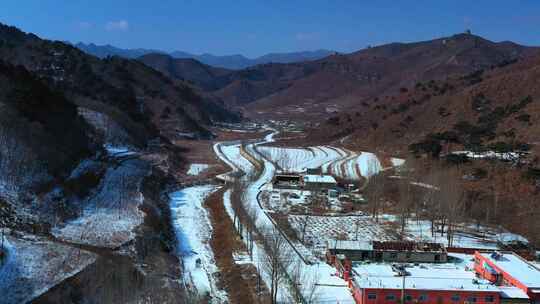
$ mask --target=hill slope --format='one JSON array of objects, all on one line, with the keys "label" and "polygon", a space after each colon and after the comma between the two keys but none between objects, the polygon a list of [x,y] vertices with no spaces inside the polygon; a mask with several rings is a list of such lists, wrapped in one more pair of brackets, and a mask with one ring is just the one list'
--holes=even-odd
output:
[{"label": "hill slope", "polygon": [[90,128],[78,114],[76,106],[67,100],[62,94],[51,90],[39,80],[22,67],[14,67],[0,62],[0,173],[0,195],[5,192],[10,193],[15,189],[31,187],[51,183],[60,178],[82,159],[91,155],[94,143],[91,138],[93,134]]},{"label": "hill slope", "polygon": [[254,99],[249,107],[252,112],[271,114],[276,107],[282,107],[282,111],[286,113],[295,108],[302,108],[303,112],[316,113],[322,116],[335,111],[346,111],[350,107],[384,94],[393,94],[403,87],[411,86],[420,81],[444,79],[452,75],[461,75],[527,56],[537,50],[507,42],[495,43],[473,35],[460,34],[451,37],[416,43],[395,43],[363,50],[352,54],[333,56],[303,65],[306,70],[313,71],[300,79],[291,82],[287,89],[279,91],[264,98]]},{"label": "hill slope", "polygon": [[71,46],[63,43],[43,40],[32,34],[26,34],[13,27],[0,25],[0,55],[3,60],[13,65],[21,65],[41,78],[52,88],[63,91],[77,105],[103,114],[113,118],[132,138],[136,144],[143,144],[150,138],[161,134],[173,138],[175,134],[189,132],[199,136],[210,136],[205,126],[217,120],[235,120],[239,118],[221,106],[203,98],[195,92],[190,85],[181,81],[172,81],[160,73],[136,61],[112,56],[102,60],[86,54]]},{"label": "hill slope", "polygon": [[523,58],[535,53],[537,49],[518,45],[510,42],[495,43],[470,34],[460,34],[455,36],[416,43],[394,43],[366,49],[351,54],[330,56],[319,60],[299,63],[279,64],[275,63],[259,65],[238,71],[233,71],[213,68],[192,60],[175,59],[162,55],[147,55],[140,58],[142,62],[159,70],[176,79],[187,79],[209,91],[220,98],[227,104],[245,108],[247,114],[255,117],[292,118],[307,120],[316,120],[333,112],[346,111],[350,108],[384,94],[392,94],[419,81],[438,80],[454,75],[461,75],[488,68]]},{"label": "hill slope", "polygon": [[423,142],[440,142],[446,149],[454,150],[458,149],[481,150],[497,143],[525,144],[530,145],[537,156],[540,151],[538,145],[540,141],[540,85],[540,54],[510,64],[485,71],[480,71],[459,77],[436,81],[420,82],[392,96],[381,97],[374,101],[356,106],[347,114],[338,115],[328,121],[324,132],[313,129],[313,138],[337,139],[347,135],[345,142],[353,145],[405,152],[411,144]]}]

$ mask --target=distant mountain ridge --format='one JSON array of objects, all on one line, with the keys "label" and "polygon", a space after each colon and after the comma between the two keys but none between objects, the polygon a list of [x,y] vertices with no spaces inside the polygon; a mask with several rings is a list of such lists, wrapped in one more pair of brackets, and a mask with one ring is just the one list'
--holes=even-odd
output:
[{"label": "distant mountain ridge", "polygon": [[194,59],[203,63],[211,66],[237,70],[261,64],[272,63],[289,63],[316,60],[326,57],[335,53],[334,51],[326,50],[322,49],[313,51],[308,51],[284,53],[271,53],[252,59],[239,54],[233,55],[218,56],[206,53],[199,55],[181,51],[167,52],[159,50],[139,48],[135,49],[124,49],[109,45],[98,45],[91,43],[87,44],[80,42],[73,45],[83,51],[100,58],[104,58],[108,56],[118,56],[126,58],[133,59],[146,55],[154,53],[161,54],[166,54],[178,59]]},{"label": "distant mountain ridge", "polygon": [[444,79],[453,75],[463,75],[527,57],[540,51],[539,48],[522,46],[511,42],[495,42],[469,34],[458,34],[453,36],[412,43],[393,43],[364,49],[353,53],[332,55],[318,60],[283,64],[283,63],[262,64],[241,70],[229,70],[212,67],[191,59],[175,59],[168,55],[152,54],[141,56],[138,60],[177,80],[186,80],[212,93],[230,106],[244,108],[246,115],[287,118],[293,116],[298,119],[317,120],[333,112],[346,112],[364,102],[372,102],[374,98],[394,93],[405,87],[409,87],[419,82]]}]

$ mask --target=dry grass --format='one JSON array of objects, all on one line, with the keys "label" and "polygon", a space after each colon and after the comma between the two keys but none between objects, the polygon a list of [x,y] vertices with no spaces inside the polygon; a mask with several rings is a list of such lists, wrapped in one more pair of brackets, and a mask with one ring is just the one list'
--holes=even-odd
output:
[{"label": "dry grass", "polygon": [[257,295],[257,288],[256,284],[257,280],[257,273],[254,265],[240,265],[236,264],[233,258],[233,253],[238,252],[245,251],[244,245],[238,238],[234,230],[233,224],[230,218],[227,214],[223,202],[223,195],[225,188],[213,193],[205,202],[206,207],[209,211],[213,228],[212,238],[210,242],[213,249],[215,258],[218,266],[222,274],[219,283],[228,293],[230,302],[239,304],[264,303],[268,303],[265,296],[261,297]]}]

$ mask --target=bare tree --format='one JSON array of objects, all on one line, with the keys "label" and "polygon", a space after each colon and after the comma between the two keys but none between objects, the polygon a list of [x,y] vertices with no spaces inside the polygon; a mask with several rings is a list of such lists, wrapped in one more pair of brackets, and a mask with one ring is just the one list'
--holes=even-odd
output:
[{"label": "bare tree", "polygon": [[4,258],[7,254],[6,251],[7,251],[4,246],[4,228],[2,228],[1,231],[0,252],[0,265],[4,264],[3,263]]},{"label": "bare tree", "polygon": [[257,208],[250,204],[245,204],[244,209],[245,207],[246,221],[246,229],[247,247],[248,253],[252,259],[253,257],[253,251],[255,239],[257,232],[256,224],[257,218],[258,213]]},{"label": "bare tree", "polygon": [[318,302],[319,294],[318,295],[320,276],[319,272],[313,271],[306,271],[305,265],[301,260],[297,260],[292,266],[292,270],[290,276],[291,281],[294,285],[297,294],[296,297],[296,302],[301,303],[309,304]]},{"label": "bare tree", "polygon": [[358,240],[358,236],[360,228],[361,225],[363,221],[361,219],[357,219],[354,221],[355,229],[355,240]]},{"label": "bare tree", "polygon": [[378,174],[371,176],[367,182],[365,191],[366,197],[368,201],[368,205],[372,215],[373,219],[377,222],[379,221],[379,216],[381,209],[381,202],[383,198],[384,194],[385,186],[385,177],[382,173],[378,173]]},{"label": "bare tree", "polygon": [[418,200],[415,198],[413,190],[413,185],[410,183],[415,180],[415,178],[417,167],[417,162],[416,157],[412,156],[407,159],[405,164],[400,168],[400,178],[398,186],[399,194],[398,210],[399,214],[400,234],[402,238],[404,235],[406,226],[413,210],[418,213],[420,209]]},{"label": "bare tree", "polygon": [[398,210],[400,230],[400,236],[403,237],[405,232],[406,225],[410,217],[411,209],[412,204],[413,206],[413,200],[412,187],[408,178],[400,179],[399,186],[399,195]]},{"label": "bare tree", "polygon": [[306,233],[311,223],[311,218],[308,214],[301,216],[298,217],[300,226],[301,234],[301,242],[304,243],[305,243],[305,239]]},{"label": "bare tree", "polygon": [[287,271],[292,263],[292,254],[290,251],[290,247],[285,239],[275,227],[273,227],[264,232],[263,237],[265,253],[262,258],[261,265],[261,269],[270,279],[270,285],[271,303],[273,304],[277,303],[278,290],[284,286],[282,286],[287,280],[288,276]]},{"label": "bare tree", "polygon": [[447,227],[446,231],[447,235],[448,245],[449,247],[453,246],[454,237],[457,223],[462,215],[464,205],[463,205],[465,193],[460,183],[456,169],[450,169],[444,174],[440,191],[439,199],[441,203],[441,216],[443,220],[445,220]]},{"label": "bare tree", "polygon": [[444,170],[438,166],[433,167],[433,164],[430,171],[427,175],[425,182],[432,187],[425,188],[423,199],[423,205],[426,211],[427,218],[430,222],[431,226],[431,236],[434,237],[436,232],[436,228],[437,222],[440,217],[440,196],[441,174],[441,170]]}]

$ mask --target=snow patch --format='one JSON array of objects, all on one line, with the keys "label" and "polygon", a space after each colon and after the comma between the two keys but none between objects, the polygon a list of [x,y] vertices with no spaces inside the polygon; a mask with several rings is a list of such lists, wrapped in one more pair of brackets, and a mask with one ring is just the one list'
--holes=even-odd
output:
[{"label": "snow patch", "polygon": [[36,237],[32,235],[26,235],[14,237],[8,235],[4,243],[7,250],[7,258],[0,267],[0,303],[4,304],[13,303],[25,303],[34,299],[66,279],[75,275],[84,269],[89,265],[95,262],[96,258],[95,254],[76,248],[51,242],[43,238]]},{"label": "snow patch", "polygon": [[206,164],[192,163],[194,164],[190,164],[190,166],[187,172],[188,175],[196,176],[200,174],[202,172],[209,168],[209,166],[210,165]]},{"label": "snow patch", "polygon": [[186,286],[191,287],[201,298],[209,294],[212,298],[212,303],[227,303],[227,294],[223,291],[218,289],[214,274],[219,271],[215,261],[213,251],[209,243],[211,239],[212,231],[212,226],[209,218],[209,214],[203,206],[205,199],[218,188],[212,185],[205,185],[186,188],[170,194],[170,206],[173,224],[177,239],[177,255],[182,261],[184,280]]}]

